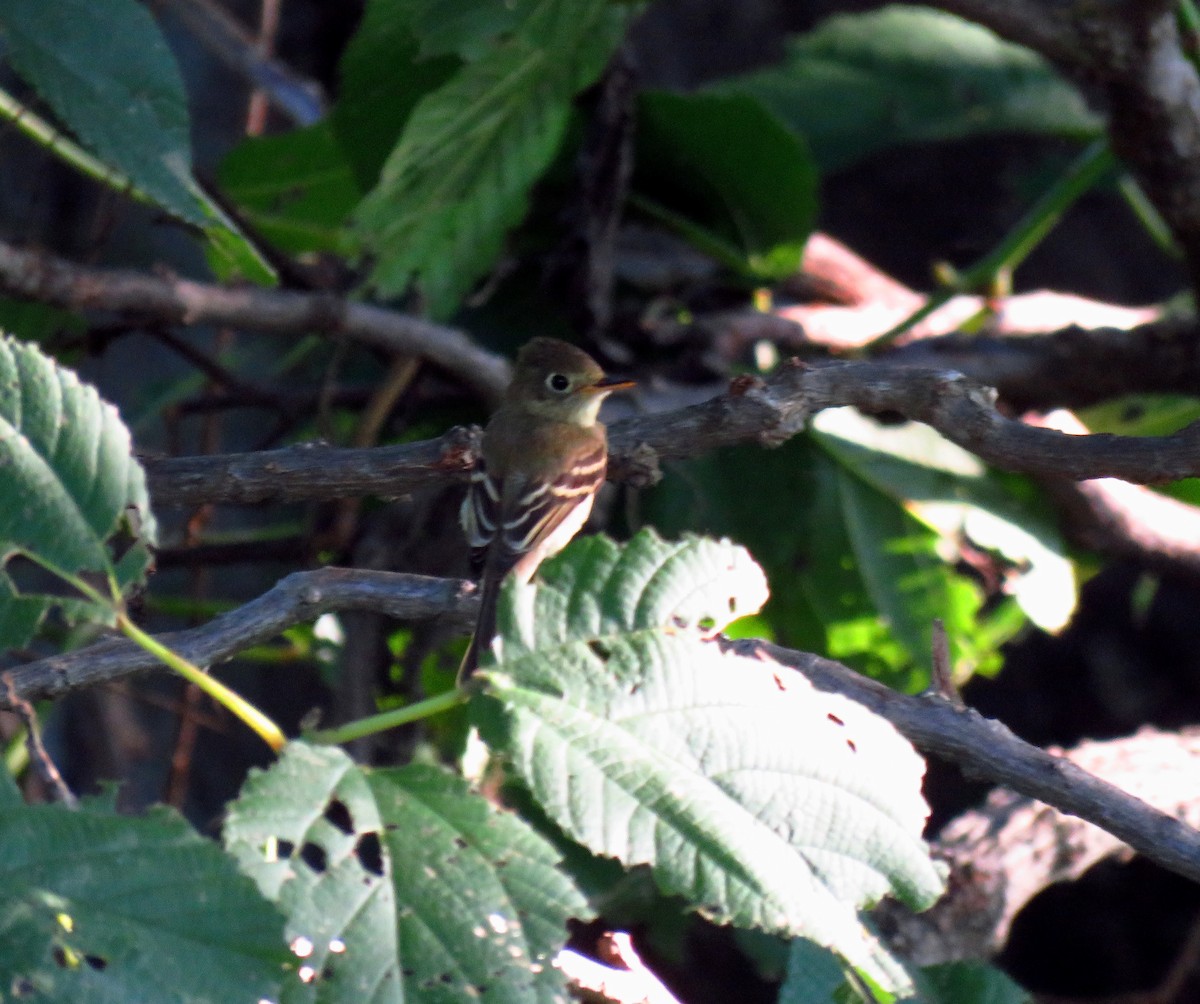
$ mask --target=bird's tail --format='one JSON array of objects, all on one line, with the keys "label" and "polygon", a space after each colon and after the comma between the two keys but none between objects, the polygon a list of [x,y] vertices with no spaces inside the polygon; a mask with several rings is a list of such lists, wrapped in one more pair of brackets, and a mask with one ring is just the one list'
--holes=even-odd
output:
[{"label": "bird's tail", "polygon": [[485,573],[480,584],[480,607],[475,629],[459,669],[455,684],[461,687],[473,674],[478,667],[481,654],[490,646],[496,634],[497,613],[496,609],[501,578]]}]

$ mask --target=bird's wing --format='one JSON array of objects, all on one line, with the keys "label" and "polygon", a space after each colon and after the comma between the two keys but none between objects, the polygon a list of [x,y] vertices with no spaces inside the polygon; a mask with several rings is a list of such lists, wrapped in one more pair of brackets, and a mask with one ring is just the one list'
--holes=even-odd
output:
[{"label": "bird's wing", "polygon": [[[605,442],[588,442],[553,479],[509,477],[503,480],[493,477],[482,462],[474,469],[467,498],[463,506],[463,522],[472,551],[472,563],[478,570],[486,563],[497,578],[503,577],[527,555],[538,554],[534,564],[558,550],[579,530],[594,495],[604,481],[607,459]],[[565,525],[571,530],[558,540],[555,533]],[[576,511],[585,501],[589,505],[581,514]],[[568,518],[575,514],[579,525]]]}]

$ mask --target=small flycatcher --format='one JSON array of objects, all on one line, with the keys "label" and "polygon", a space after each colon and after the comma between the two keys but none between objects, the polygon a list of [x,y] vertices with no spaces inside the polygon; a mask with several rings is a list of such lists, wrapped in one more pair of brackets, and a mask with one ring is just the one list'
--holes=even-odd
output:
[{"label": "small flycatcher", "polygon": [[481,604],[476,629],[459,671],[458,684],[464,683],[477,668],[481,651],[488,647],[496,634],[496,604],[502,580],[511,572],[527,583],[543,560],[561,550],[585,525],[598,489],[604,484],[607,462],[607,440],[604,426],[597,420],[601,403],[609,393],[634,386],[632,381],[611,380],[587,353],[563,341],[541,337],[530,340],[518,353],[513,378],[502,403],[485,428],[481,450],[460,515],[471,549],[472,566],[481,572]]}]

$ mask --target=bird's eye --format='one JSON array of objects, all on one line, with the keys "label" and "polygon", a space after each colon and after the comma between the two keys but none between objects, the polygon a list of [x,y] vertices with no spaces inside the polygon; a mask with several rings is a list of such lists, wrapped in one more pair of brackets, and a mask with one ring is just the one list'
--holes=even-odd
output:
[{"label": "bird's eye", "polygon": [[561,373],[552,373],[547,377],[546,382],[547,387],[553,391],[560,393],[564,392],[570,388],[570,381],[568,377]]}]

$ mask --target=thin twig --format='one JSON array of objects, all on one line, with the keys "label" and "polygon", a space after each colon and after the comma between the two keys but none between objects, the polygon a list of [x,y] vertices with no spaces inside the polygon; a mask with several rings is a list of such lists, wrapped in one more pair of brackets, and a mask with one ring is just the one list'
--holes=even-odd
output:
[{"label": "thin twig", "polygon": [[42,741],[39,723],[36,712],[29,701],[19,696],[11,674],[6,672],[2,674],[8,708],[22,720],[26,731],[26,740],[31,763],[35,765],[43,779],[56,793],[60,802],[72,809],[77,808],[78,800],[65,781]]},{"label": "thin twig", "polygon": [[228,12],[209,0],[154,0],[153,6],[168,10],[180,19],[202,45],[231,69],[240,74],[256,89],[264,93],[274,107],[298,126],[310,125],[320,120],[325,111],[325,97],[319,83],[303,77],[264,50]]}]

